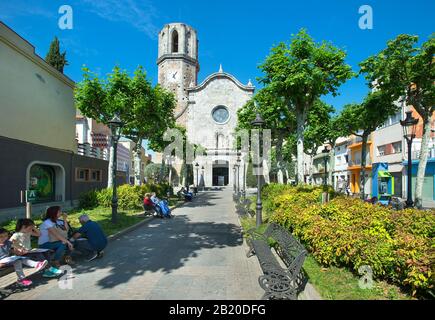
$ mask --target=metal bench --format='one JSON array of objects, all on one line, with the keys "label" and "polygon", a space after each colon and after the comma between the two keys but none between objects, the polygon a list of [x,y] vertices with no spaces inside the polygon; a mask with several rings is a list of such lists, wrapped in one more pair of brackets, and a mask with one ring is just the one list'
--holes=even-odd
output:
[{"label": "metal bench", "polygon": [[251,200],[247,198],[244,200],[242,200],[242,198],[240,200],[236,202],[236,210],[238,214],[242,216],[246,216],[248,215],[252,217],[255,216],[255,210],[254,212],[251,208],[250,210]]},{"label": "metal bench", "polygon": [[[248,230],[248,244],[250,248],[248,256],[256,255],[260,264],[263,274],[259,278],[259,284],[266,291],[261,299],[278,300],[297,300],[297,294],[303,290],[306,279],[303,274],[302,268],[307,252],[303,246],[285,229],[276,223],[270,223],[263,235],[259,233],[254,229]],[[273,248],[269,245],[269,238],[274,242]],[[278,256],[282,261],[284,266],[277,260]]]},{"label": "metal bench", "polygon": [[[0,269],[0,300],[12,294],[17,292],[31,289],[31,287],[23,288],[17,286],[17,276],[13,266],[8,266]],[[26,277],[29,277],[36,273],[35,268],[23,268],[24,273]]]}]

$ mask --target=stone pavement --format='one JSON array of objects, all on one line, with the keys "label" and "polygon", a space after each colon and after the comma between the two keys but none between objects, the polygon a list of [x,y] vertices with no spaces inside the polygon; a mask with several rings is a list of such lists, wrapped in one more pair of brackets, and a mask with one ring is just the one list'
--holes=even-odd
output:
[{"label": "stone pavement", "polygon": [[56,279],[45,280],[39,277],[35,279],[36,287],[26,291],[13,294],[7,299],[72,299],[76,300],[87,299],[174,299],[178,300],[187,299],[197,300],[204,299],[260,299],[263,294],[257,280],[261,272],[256,258],[247,259],[245,255],[247,249],[243,242],[237,217],[232,200],[231,188],[203,192],[192,202],[176,209],[174,219],[154,219],[149,223],[111,242],[106,250],[103,259],[90,262],[81,261],[73,269],[73,289],[60,289]]}]

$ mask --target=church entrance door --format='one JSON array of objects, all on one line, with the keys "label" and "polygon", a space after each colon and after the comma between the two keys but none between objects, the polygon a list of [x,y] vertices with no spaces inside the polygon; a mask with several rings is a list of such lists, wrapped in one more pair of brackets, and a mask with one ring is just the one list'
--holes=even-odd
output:
[{"label": "church entrance door", "polygon": [[229,162],[227,161],[218,161],[220,162],[215,162],[213,165],[212,173],[213,181],[213,186],[224,186],[228,185],[229,181]]}]

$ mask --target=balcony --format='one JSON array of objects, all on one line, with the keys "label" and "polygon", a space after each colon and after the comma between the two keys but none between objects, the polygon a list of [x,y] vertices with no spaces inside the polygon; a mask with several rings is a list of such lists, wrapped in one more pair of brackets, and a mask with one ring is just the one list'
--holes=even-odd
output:
[{"label": "balcony", "polygon": [[[412,160],[419,160],[420,156],[420,150],[416,150],[418,151],[412,151],[411,156],[412,154]],[[428,151],[428,158],[435,158],[435,147],[430,147]],[[406,161],[407,157],[407,153],[405,153],[405,156],[404,158]]]},{"label": "balcony", "polygon": [[79,155],[105,160],[109,160],[109,153],[107,149],[103,148],[97,148],[92,146],[88,143],[77,143],[77,152]]},{"label": "balcony", "polygon": [[[349,159],[348,164],[349,167],[356,166],[361,166],[361,159],[355,159],[357,160]],[[369,156],[366,160],[366,166],[371,166],[372,164],[371,158]]]}]

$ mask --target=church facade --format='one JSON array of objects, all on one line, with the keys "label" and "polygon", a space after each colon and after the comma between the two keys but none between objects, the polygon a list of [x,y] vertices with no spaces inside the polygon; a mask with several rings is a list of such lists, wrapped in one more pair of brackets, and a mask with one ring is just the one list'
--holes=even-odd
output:
[{"label": "church facade", "polygon": [[[237,170],[233,169],[237,162],[237,154],[233,148],[235,139],[234,133],[237,122],[237,111],[248,101],[253,97],[255,88],[250,81],[245,86],[232,75],[226,72],[220,66],[219,71],[208,76],[202,83],[198,84],[198,73],[200,69],[198,58],[198,41],[197,32],[191,27],[182,23],[172,23],[164,26],[159,34],[158,63],[158,81],[160,85],[174,92],[177,102],[175,110],[175,117],[178,124],[186,127],[187,137],[189,142],[200,145],[206,149],[206,155],[197,156],[194,161],[194,184],[201,180],[206,187],[217,186],[233,185],[237,176]],[[239,181],[242,187],[243,171],[243,162],[240,162]]]}]

